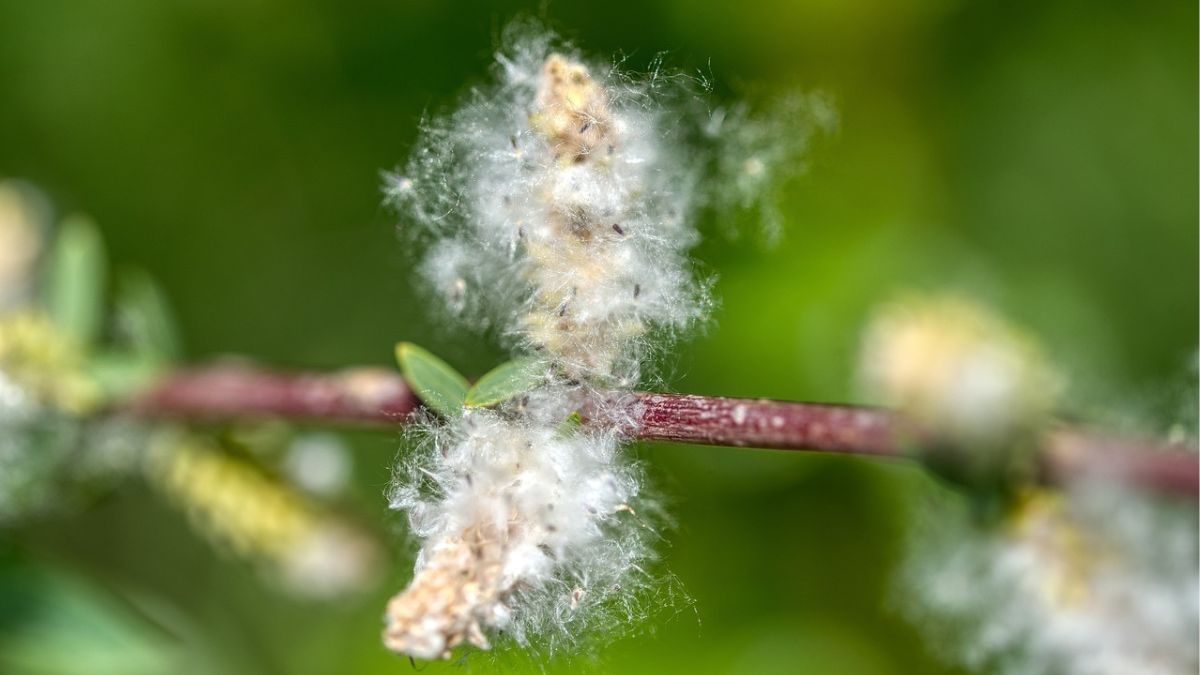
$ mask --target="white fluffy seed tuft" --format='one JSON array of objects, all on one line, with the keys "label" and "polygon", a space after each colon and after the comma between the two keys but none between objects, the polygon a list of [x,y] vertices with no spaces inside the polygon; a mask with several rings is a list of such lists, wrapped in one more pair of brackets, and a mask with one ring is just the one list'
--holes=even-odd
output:
[{"label": "white fluffy seed tuft", "polygon": [[942,655],[971,669],[1010,675],[1088,675],[1102,673],[1132,673],[1156,675],[1195,673],[1199,663],[1195,638],[1200,619],[1195,508],[1180,509],[1178,504],[1151,503],[1145,495],[1129,495],[1111,486],[1078,486],[1062,496],[1036,492],[999,529],[984,529],[969,520],[962,504],[944,504],[919,525],[912,540],[913,554],[902,569],[898,596],[903,612],[938,639],[932,644]]},{"label": "white fluffy seed tuft", "polygon": [[645,354],[647,330],[658,328],[672,333],[704,316],[709,301],[685,254],[698,238],[692,225],[703,162],[690,161],[687,132],[658,99],[664,80],[634,81],[602,67],[585,64],[576,54],[551,50],[552,39],[525,31],[498,57],[496,86],[473,92],[458,112],[423,124],[421,140],[402,174],[389,176],[387,194],[420,229],[435,236],[420,271],[427,286],[441,297],[448,312],[479,328],[495,328],[522,350],[544,352],[575,376],[590,378],[635,377]]},{"label": "white fluffy seed tuft", "polygon": [[[752,192],[776,184],[778,164],[794,155],[795,143],[768,143],[767,126],[786,136],[784,128],[751,121],[743,109],[710,117],[697,112],[694,78],[666,75],[657,67],[640,79],[586,60],[536,26],[518,24],[507,33],[507,48],[497,55],[494,85],[472,91],[457,112],[423,122],[418,144],[403,170],[387,177],[386,193],[419,239],[429,242],[420,269],[421,280],[448,316],[465,325],[500,335],[515,352],[542,356],[547,372],[546,384],[495,410],[469,409],[451,422],[426,425],[427,448],[401,464],[391,506],[407,511],[412,532],[422,542],[413,583],[389,603],[383,641],[396,652],[422,658],[445,658],[460,643],[485,648],[496,630],[525,645],[543,641],[552,650],[579,642],[585,627],[603,625],[608,632],[639,617],[638,591],[672,591],[646,573],[652,535],[639,473],[622,455],[620,442],[631,420],[596,391],[631,388],[639,382],[654,350],[706,316],[710,305],[707,283],[697,275],[686,253],[699,240],[695,225],[699,209],[753,205]],[[730,163],[713,153],[735,155],[736,190],[717,190]],[[576,411],[590,412],[586,428],[568,422]]]},{"label": "white fluffy seed tuft", "polygon": [[647,556],[643,540],[648,530],[632,504],[640,503],[640,473],[621,456],[618,436],[606,430],[566,433],[544,419],[514,419],[503,411],[471,410],[459,423],[439,429],[429,450],[403,467],[392,497],[392,507],[408,511],[412,532],[423,540],[414,583],[390,605],[384,642],[392,649],[421,658],[440,658],[463,641],[486,648],[485,629],[503,628],[525,644],[534,635],[547,636],[552,645],[573,642],[574,629],[587,621],[586,606],[605,603],[631,574],[642,574],[639,565]]}]

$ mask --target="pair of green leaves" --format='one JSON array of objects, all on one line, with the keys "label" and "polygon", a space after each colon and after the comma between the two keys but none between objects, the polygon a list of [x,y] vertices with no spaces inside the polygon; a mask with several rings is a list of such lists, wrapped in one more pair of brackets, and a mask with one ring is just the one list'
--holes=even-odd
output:
[{"label": "pair of green leaves", "polygon": [[464,407],[491,407],[537,387],[545,378],[545,361],[536,357],[521,357],[501,364],[484,375],[472,385],[458,372],[446,362],[424,349],[412,343],[402,342],[396,345],[396,358],[408,384],[425,405],[444,417],[453,418],[460,416]]},{"label": "pair of green leaves", "polygon": [[110,274],[103,239],[96,225],[88,218],[76,215],[67,218],[61,223],[49,254],[42,286],[42,304],[56,327],[75,342],[88,357],[87,371],[107,397],[119,397],[138,389],[157,374],[165,364],[179,356],[179,340],[166,296],[150,275],[139,269],[121,270],[116,279],[115,307],[121,335],[116,344],[101,344],[106,320],[106,288]]},{"label": "pair of green leaves", "polygon": [[[99,339],[105,322],[105,291],[109,270],[102,236],[94,223],[84,216],[72,216],[63,221],[50,253],[43,290],[43,304],[56,326],[84,349],[92,348]],[[139,269],[125,269],[117,276],[115,306],[128,350],[163,360],[175,359],[179,353],[179,340],[166,296],[148,273]]]}]

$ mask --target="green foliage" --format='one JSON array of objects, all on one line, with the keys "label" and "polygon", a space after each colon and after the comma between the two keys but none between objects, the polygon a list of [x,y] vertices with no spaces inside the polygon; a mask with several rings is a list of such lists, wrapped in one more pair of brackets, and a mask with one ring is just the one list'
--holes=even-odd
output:
[{"label": "green foliage", "polygon": [[98,385],[105,400],[120,399],[141,389],[162,371],[163,364],[157,360],[138,353],[122,351],[107,351],[95,354],[89,358],[86,368],[88,376]]},{"label": "green foliage", "polygon": [[468,381],[450,365],[426,350],[412,343],[402,342],[396,345],[395,352],[397,360],[408,384],[426,406],[446,418],[453,418],[461,415],[466,399],[469,387]]},{"label": "green foliage", "polygon": [[161,372],[163,368],[180,356],[180,342],[166,297],[154,280],[144,270],[132,269],[123,272],[118,278],[115,302],[115,317],[120,338],[115,346],[95,353],[88,359],[87,371],[92,380],[98,384],[105,398],[109,400],[121,398],[138,390]]},{"label": "green foliage", "polygon": [[51,252],[45,287],[45,305],[56,325],[84,346],[92,345],[102,328],[105,280],[107,269],[103,241],[94,223],[84,216],[71,216],[63,222]]},{"label": "green foliage", "polygon": [[141,269],[134,268],[123,271],[119,276],[117,285],[116,310],[121,329],[133,350],[149,357],[167,361],[180,357],[180,341],[166,295],[150,275]]},{"label": "green foliage", "polygon": [[502,363],[484,375],[470,388],[465,397],[465,405],[473,407],[489,407],[505,401],[534,388],[544,379],[544,361],[536,357],[522,357]]},{"label": "green foliage", "polygon": [[579,411],[573,411],[560,423],[557,429],[557,433],[561,436],[568,436],[572,434],[582,426],[583,420]]},{"label": "green foliage", "polygon": [[6,561],[0,564],[0,591],[7,600],[0,609],[0,628],[11,623],[15,629],[5,633],[0,650],[0,671],[28,675],[108,675],[150,675],[160,673],[190,671],[178,659],[180,654],[161,632],[114,598],[81,580],[62,574]]}]

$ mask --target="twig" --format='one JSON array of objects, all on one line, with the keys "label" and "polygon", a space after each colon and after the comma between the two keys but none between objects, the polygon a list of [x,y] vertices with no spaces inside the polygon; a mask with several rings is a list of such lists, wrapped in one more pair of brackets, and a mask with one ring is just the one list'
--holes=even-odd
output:
[{"label": "twig", "polygon": [[[380,368],[361,368],[332,373],[284,373],[240,365],[221,365],[171,372],[124,409],[145,417],[206,421],[274,417],[327,423],[387,426],[402,424],[421,404],[398,373]],[[640,440],[902,457],[901,442],[911,431],[894,412],[872,407],[638,392],[613,397],[627,405],[635,424],[630,435]],[[1111,436],[1069,427],[1048,433],[1043,450],[1041,471],[1044,481],[1055,483],[1082,476],[1116,478],[1158,491],[1195,497],[1200,487],[1200,464],[1194,447],[1179,443]]]},{"label": "twig", "polygon": [[210,367],[179,370],[169,374],[125,407],[129,411],[147,417],[162,417],[204,421],[244,418],[276,417],[339,424],[391,425],[400,423],[421,404],[398,373],[380,368],[357,368],[331,373],[286,373],[247,366],[222,364]]},{"label": "twig", "polygon": [[862,406],[789,402],[764,399],[745,399],[657,393],[635,393],[636,436],[640,439],[716,445],[880,455],[899,455],[897,420],[887,410]]}]

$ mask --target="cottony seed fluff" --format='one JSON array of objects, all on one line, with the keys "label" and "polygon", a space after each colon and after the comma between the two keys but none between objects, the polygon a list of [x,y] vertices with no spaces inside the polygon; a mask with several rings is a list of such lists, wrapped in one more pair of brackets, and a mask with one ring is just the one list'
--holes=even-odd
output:
[{"label": "cottony seed fluff", "polygon": [[[424,122],[414,154],[401,172],[388,176],[387,192],[414,238],[427,244],[419,276],[453,322],[497,333],[516,354],[540,356],[542,384],[518,399],[491,409],[468,408],[452,421],[425,425],[423,451],[401,460],[391,505],[407,512],[412,533],[422,543],[412,583],[388,603],[384,641],[391,650],[424,659],[446,657],[461,643],[485,649],[499,632],[525,646],[534,641],[551,651],[577,644],[588,628],[606,632],[635,623],[643,611],[639,592],[663,588],[645,569],[654,533],[646,515],[655,511],[637,468],[622,453],[623,432],[631,428],[628,411],[602,401],[595,391],[635,387],[654,349],[707,315],[707,283],[698,278],[686,253],[698,239],[694,224],[711,166],[722,165],[696,143],[712,125],[698,118],[694,79],[655,72],[638,79],[587,62],[536,27],[516,26],[496,63],[496,84],[472,91],[458,111]],[[590,410],[591,423],[580,429],[563,422],[578,410]]]}]

